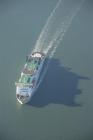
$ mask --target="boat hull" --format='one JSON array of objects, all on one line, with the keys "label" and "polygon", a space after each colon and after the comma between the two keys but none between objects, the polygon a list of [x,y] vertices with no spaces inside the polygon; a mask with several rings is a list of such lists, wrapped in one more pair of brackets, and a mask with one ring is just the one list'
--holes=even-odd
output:
[{"label": "boat hull", "polygon": [[[25,104],[29,102],[34,94],[37,88],[38,84],[38,79],[40,79],[40,75],[43,68],[44,63],[46,58],[45,57],[42,61],[42,62],[39,67],[38,71],[36,73],[33,77],[35,80],[35,82],[34,87],[26,87],[27,86],[23,87],[25,86],[22,87],[16,86],[16,95],[17,101],[21,104]],[[22,93],[23,94],[25,95],[26,94],[25,89],[27,88],[28,90],[27,94],[29,95],[29,96],[25,98],[21,99],[21,95],[21,91],[23,92],[24,90],[24,93]],[[21,74],[22,74],[22,73],[21,72]],[[20,97],[19,98],[19,96],[20,96]]]}]

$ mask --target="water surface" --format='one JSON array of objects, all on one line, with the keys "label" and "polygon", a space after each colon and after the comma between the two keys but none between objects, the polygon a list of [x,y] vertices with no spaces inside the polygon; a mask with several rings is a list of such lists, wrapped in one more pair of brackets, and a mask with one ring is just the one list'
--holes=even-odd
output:
[{"label": "water surface", "polygon": [[[92,29],[93,21],[93,4],[92,0],[85,0],[81,8],[77,14],[73,19],[70,26],[65,34],[63,39],[57,48],[54,56],[53,57],[46,75],[36,93],[33,97],[32,101],[27,105],[22,106],[16,101],[15,90],[15,80],[17,80],[24,64],[26,55],[32,50],[41,31],[46,22],[46,21],[56,4],[57,0],[52,1],[38,0],[40,1],[32,0],[18,0],[9,1],[3,0],[0,3],[0,140],[39,140],[92,140],[93,138],[93,78],[93,67],[92,63],[93,57],[93,27]],[[74,5],[71,2],[69,6]],[[69,8],[68,0],[67,1],[67,5]]]}]

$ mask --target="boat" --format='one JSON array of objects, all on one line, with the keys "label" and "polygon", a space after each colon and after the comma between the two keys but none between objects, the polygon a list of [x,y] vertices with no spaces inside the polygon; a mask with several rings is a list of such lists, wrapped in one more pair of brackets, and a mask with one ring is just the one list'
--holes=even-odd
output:
[{"label": "boat", "polygon": [[43,67],[44,61],[45,63],[45,58],[46,58],[44,53],[40,52],[32,52],[31,54],[26,57],[26,62],[24,66],[22,72],[21,70],[21,75],[18,81],[19,82],[15,82],[16,88],[16,97],[19,103],[23,104],[28,103],[31,99],[31,98],[33,95],[37,86],[39,78],[40,78],[40,74],[42,74],[41,72]]}]

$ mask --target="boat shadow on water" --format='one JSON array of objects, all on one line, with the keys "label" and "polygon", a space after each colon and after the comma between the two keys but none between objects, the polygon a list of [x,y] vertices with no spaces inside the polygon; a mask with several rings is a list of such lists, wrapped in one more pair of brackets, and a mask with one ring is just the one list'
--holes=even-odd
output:
[{"label": "boat shadow on water", "polygon": [[82,92],[82,90],[78,88],[79,81],[82,80],[89,80],[89,78],[87,77],[80,76],[77,74],[71,71],[71,68],[66,68],[61,66],[60,61],[57,59],[52,59],[47,72],[41,84],[37,90],[34,94],[31,100],[28,104],[29,105],[37,107],[43,107],[47,105],[52,103],[55,104],[61,104],[69,106],[82,106],[82,103],[77,103],[76,100],[76,96],[81,94]]}]

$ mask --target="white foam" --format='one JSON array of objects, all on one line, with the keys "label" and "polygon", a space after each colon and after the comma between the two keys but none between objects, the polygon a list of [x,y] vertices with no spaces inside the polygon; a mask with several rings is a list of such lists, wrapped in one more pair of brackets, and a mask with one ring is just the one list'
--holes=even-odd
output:
[{"label": "white foam", "polygon": [[[73,19],[76,15],[80,9],[84,1],[85,0],[80,0],[80,2],[79,2],[71,7],[70,6],[69,11],[68,8],[66,12],[64,9],[65,17],[59,20],[58,21],[58,23],[57,23],[56,24],[57,25],[55,26],[54,27],[56,21],[58,20],[55,20],[61,17],[57,14],[60,14],[60,11],[63,5],[63,9],[64,7],[64,2],[63,4],[61,0],[59,0],[56,6],[50,15],[38,39],[35,46],[34,51],[41,51],[45,53],[45,54],[49,56],[49,58],[52,58],[54,54],[56,51],[56,50],[60,43],[63,39],[64,36],[72,22]],[[44,69],[43,74],[42,72],[42,76],[38,84],[36,89],[38,88],[42,81],[48,69],[48,67],[51,61],[51,59],[49,59],[47,63],[47,65]],[[53,28],[55,27],[56,27],[57,28]],[[69,4],[69,1],[68,2]],[[68,7],[68,4],[67,5]]]},{"label": "white foam", "polygon": [[37,41],[36,40],[36,44],[34,50],[35,51],[40,51],[42,48],[45,40],[48,32],[49,32],[49,28],[51,25],[52,18],[53,18],[55,13],[59,6],[62,1],[63,0],[59,0],[55,7],[51,13],[48,19],[47,20],[47,21],[41,32],[39,37]]}]

